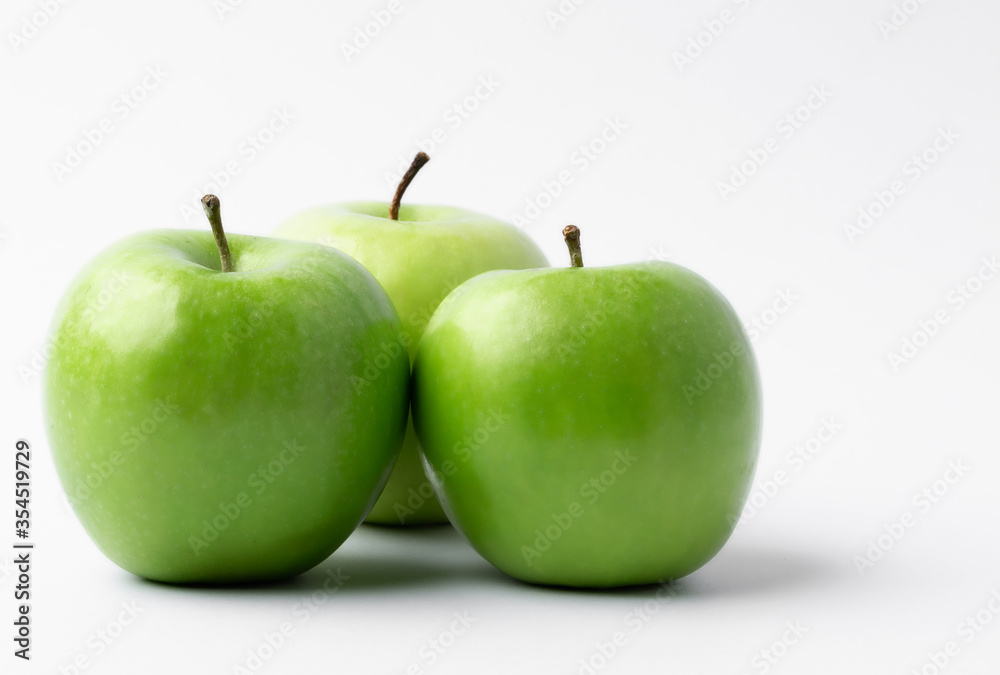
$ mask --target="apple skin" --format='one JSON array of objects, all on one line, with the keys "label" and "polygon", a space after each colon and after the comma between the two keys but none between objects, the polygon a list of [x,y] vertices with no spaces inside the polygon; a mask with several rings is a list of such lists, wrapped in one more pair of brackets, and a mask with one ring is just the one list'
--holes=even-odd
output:
[{"label": "apple skin", "polygon": [[[408,410],[409,363],[397,341],[402,327],[388,297],[364,267],[340,252],[313,244],[235,235],[228,236],[236,271],[221,273],[218,251],[210,232],[174,231],[141,232],[111,247],[84,269],[69,288],[53,320],[54,353],[45,372],[46,425],[58,474],[81,524],[105,555],[127,571],[152,580],[181,583],[225,583],[267,581],[300,574],[322,561],[360,524],[387,479],[401,443]],[[391,343],[396,345],[396,359],[381,355]]]},{"label": "apple skin", "polygon": [[722,295],[699,275],[664,261],[597,268],[576,268],[486,273],[462,285],[443,302],[424,333],[414,365],[411,407],[424,458],[443,507],[453,524],[488,561],[515,578],[534,583],[583,587],[611,587],[674,580],[693,572],[714,556],[730,536],[746,499],[756,465],[761,435],[761,386],[756,362],[740,319]]},{"label": "apple skin", "polygon": [[[275,229],[274,236],[317,242],[339,249],[363,264],[382,284],[399,313],[411,360],[424,329],[438,305],[456,286],[480,273],[501,269],[516,270],[548,266],[545,256],[529,237],[511,225],[486,215],[454,207],[425,205],[401,205],[398,221],[389,219],[389,204],[382,202],[353,202],[313,208],[292,217]],[[419,461],[419,443],[410,423],[398,462],[380,498],[365,522],[390,525],[422,525],[448,522]]]}]

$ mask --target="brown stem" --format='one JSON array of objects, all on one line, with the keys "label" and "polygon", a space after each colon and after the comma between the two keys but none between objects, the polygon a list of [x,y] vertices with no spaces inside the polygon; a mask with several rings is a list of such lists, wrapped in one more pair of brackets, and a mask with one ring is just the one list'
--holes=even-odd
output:
[{"label": "brown stem", "polygon": [[202,204],[211,226],[220,255],[221,267],[221,272],[233,272],[233,267],[229,245],[223,229],[221,217],[221,206],[218,197],[214,195],[209,194],[202,197]]},{"label": "brown stem", "polygon": [[390,218],[397,221],[402,197],[412,180],[420,170],[430,159],[426,153],[422,152],[418,152],[411,164],[403,176],[397,188],[390,207]]},{"label": "brown stem", "polygon": [[571,263],[571,267],[583,267],[582,252],[580,242],[580,229],[574,225],[568,225],[562,231],[566,243],[570,253]]}]

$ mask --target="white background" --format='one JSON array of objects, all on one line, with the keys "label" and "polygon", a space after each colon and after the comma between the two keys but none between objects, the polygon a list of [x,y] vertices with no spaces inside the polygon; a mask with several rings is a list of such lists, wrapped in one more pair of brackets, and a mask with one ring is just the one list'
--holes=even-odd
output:
[{"label": "white background", "polygon": [[[33,661],[26,665],[11,656],[13,504],[1,507],[0,672],[54,673],[83,656],[89,673],[229,673],[255,650],[269,656],[259,672],[432,673],[579,673],[582,658],[602,673],[997,673],[999,652],[1000,568],[997,420],[999,279],[969,282],[998,251],[1000,5],[988,0],[684,1],[590,0],[552,26],[557,1],[404,0],[388,25],[348,61],[343,48],[388,2],[246,1],[223,13],[211,0],[144,3],[111,0],[69,1],[43,22],[41,0],[5,0],[0,19],[0,281],[3,303],[2,463],[0,493],[11,503],[13,444],[23,436],[34,443]],[[492,569],[449,528],[410,532],[362,528],[320,568],[284,585],[236,590],[196,590],[149,584],[116,568],[91,544],[61,497],[42,424],[38,372],[55,303],[81,265],[113,241],[144,228],[205,227],[195,200],[208,189],[222,196],[228,230],[262,235],[300,208],[324,202],[391,196],[394,171],[438,128],[443,136],[407,201],[461,205],[513,220],[565,169],[570,183],[524,227],[556,264],[566,264],[560,229],[571,221],[581,227],[588,266],[664,257],[702,273],[724,292],[745,319],[765,327],[754,340],[765,390],[765,434],[751,512],[716,559],[665,594],[652,587],[611,593],[558,591],[521,585]],[[55,166],[106,119],[112,131],[68,174]],[[627,127],[582,170],[577,148],[598,137],[609,118]],[[294,117],[252,158],[240,148],[272,121],[276,109]],[[350,579],[311,613],[303,605],[337,567]],[[738,165],[763,152],[743,186],[721,193]],[[289,622],[291,634],[272,656],[263,640]],[[919,325],[941,311],[948,321],[928,338]],[[908,338],[920,344],[903,364],[889,362]],[[449,636],[456,612],[475,620],[462,635]],[[139,617],[119,633],[123,603],[136,606]],[[620,631],[619,648],[605,661],[599,650]],[[801,464],[788,458],[800,446],[816,452]],[[897,195],[886,209],[876,200],[896,183]],[[858,232],[859,208],[879,216]],[[986,626],[976,633],[965,622],[978,612]],[[979,291],[959,305],[962,284]],[[817,437],[826,419],[838,430]],[[99,649],[101,631],[117,637]],[[231,161],[240,172],[218,177]],[[451,646],[434,654],[434,639]]]}]

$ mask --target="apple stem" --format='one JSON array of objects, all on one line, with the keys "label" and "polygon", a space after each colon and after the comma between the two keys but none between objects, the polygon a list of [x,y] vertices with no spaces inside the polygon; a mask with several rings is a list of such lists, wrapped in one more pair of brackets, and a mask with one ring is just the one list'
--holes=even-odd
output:
[{"label": "apple stem", "polygon": [[414,158],[410,166],[402,177],[392,200],[390,207],[390,218],[397,221],[402,197],[412,180],[420,170],[431,158],[421,150]]},{"label": "apple stem", "polygon": [[232,272],[233,268],[230,250],[222,225],[220,201],[216,195],[208,194],[203,197],[201,201],[205,212],[211,226],[220,255],[221,267],[221,272]]},{"label": "apple stem", "polygon": [[570,254],[571,262],[571,267],[583,267],[583,263],[582,252],[580,242],[580,229],[574,225],[569,225],[564,228],[562,232]]}]

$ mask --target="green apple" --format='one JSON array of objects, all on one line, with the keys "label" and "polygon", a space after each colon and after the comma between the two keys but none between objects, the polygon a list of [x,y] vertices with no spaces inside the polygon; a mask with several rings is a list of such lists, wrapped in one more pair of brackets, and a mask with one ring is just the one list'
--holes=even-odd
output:
[{"label": "green apple", "polygon": [[164,582],[218,583],[272,580],[298,574],[323,561],[360,524],[387,479],[403,438],[408,408],[409,362],[397,339],[402,327],[390,300],[371,274],[346,255],[324,246],[276,239],[223,235],[217,199],[206,195],[205,204],[219,245],[208,232],[168,230],[139,233],[109,248],[81,272],[66,293],[54,319],[53,342],[56,347],[45,374],[46,423],[56,467],[71,504],[90,537],[113,562],[139,576]]},{"label": "green apple", "polygon": [[[545,256],[529,237],[513,226],[485,215],[453,207],[400,205],[402,196],[413,177],[429,158],[420,152],[403,178],[391,203],[377,202],[354,202],[314,208],[292,217],[275,231],[275,236],[318,242],[337,248],[361,262],[382,284],[398,311],[403,325],[403,339],[412,357],[424,328],[438,305],[450,291],[469,278],[490,270],[547,267]],[[417,438],[410,423],[398,462],[380,498],[367,518],[367,522],[394,525],[416,525],[447,522],[420,463]]]},{"label": "green apple", "polygon": [[668,262],[647,262],[596,268],[582,268],[578,229],[565,229],[574,265],[569,268],[484,273],[462,285],[441,304],[424,333],[414,364],[411,406],[424,457],[443,507],[453,524],[488,561],[514,577],[534,583],[587,587],[607,587],[673,580],[696,570],[719,551],[735,527],[754,475],[761,434],[761,385],[750,343],[739,317],[721,294],[698,274]]}]

